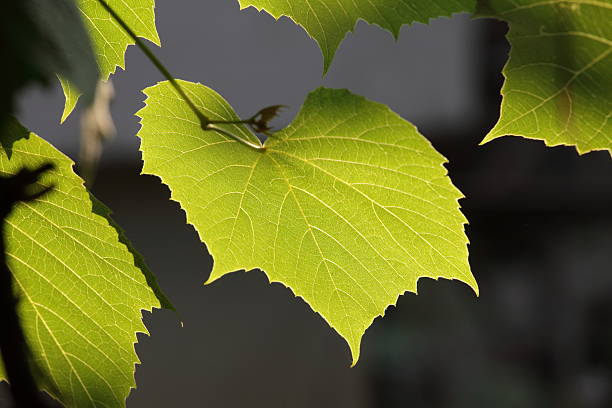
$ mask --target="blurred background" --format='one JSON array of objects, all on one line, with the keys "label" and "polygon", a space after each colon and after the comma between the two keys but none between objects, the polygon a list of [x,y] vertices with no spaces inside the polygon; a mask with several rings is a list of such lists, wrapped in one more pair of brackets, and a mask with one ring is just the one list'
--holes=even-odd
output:
[{"label": "blurred background", "polygon": [[[232,274],[206,287],[202,285],[211,270],[212,259],[175,202],[169,201],[169,190],[154,177],[142,175],[135,112],[144,105],[141,90],[162,78],[134,46],[127,51],[127,71],[112,76],[117,94],[112,110],[119,136],[105,150],[93,192],[114,211],[114,216],[144,257],[180,314],[182,329],[175,313],[160,310],[144,316],[152,337],[141,335],[136,349],[142,361],[136,372],[138,389],[131,391],[128,407],[448,407],[612,407],[612,161],[608,152],[594,152],[581,157],[570,147],[546,148],[542,142],[508,137],[477,146],[497,119],[502,81],[501,70],[508,54],[504,23],[458,15],[404,27],[397,43],[388,33],[361,21],[341,46],[327,76],[322,78],[322,58],[318,47],[303,30],[285,18],[278,21],[251,8],[240,12],[235,0],[157,0],[157,24],[163,47],[154,51],[177,78],[204,83],[221,93],[243,117],[269,105],[282,104],[290,106],[276,122],[277,128],[290,123],[309,91],[319,86],[344,88],[385,104],[410,121],[449,159],[449,175],[467,197],[460,202],[468,219],[472,270],[480,284],[481,296],[476,298],[468,287],[458,282],[420,280],[419,295],[407,294],[365,333],[359,365],[351,369],[348,345],[299,299],[278,284],[270,285],[261,271]],[[59,86],[47,90],[31,89],[20,100],[20,121],[76,159],[78,151],[79,125],[78,113],[59,126],[64,97]],[[5,384],[0,384],[0,406],[9,406]]]}]

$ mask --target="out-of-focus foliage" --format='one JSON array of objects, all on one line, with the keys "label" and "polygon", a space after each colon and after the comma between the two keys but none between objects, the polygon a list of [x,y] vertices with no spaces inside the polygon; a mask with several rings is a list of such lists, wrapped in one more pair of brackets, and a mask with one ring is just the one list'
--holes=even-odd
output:
[{"label": "out-of-focus foliage", "polygon": [[89,37],[84,27],[80,14],[73,0],[20,0],[0,2],[0,76],[0,121],[5,120],[14,109],[14,99],[16,92],[31,82],[47,84],[58,74],[68,79],[77,88],[89,98],[93,97],[98,77],[98,69],[90,44]]}]

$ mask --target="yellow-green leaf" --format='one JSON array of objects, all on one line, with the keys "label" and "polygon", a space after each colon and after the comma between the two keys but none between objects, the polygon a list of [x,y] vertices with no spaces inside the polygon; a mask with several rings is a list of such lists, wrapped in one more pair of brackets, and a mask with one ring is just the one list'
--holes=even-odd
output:
[{"label": "yellow-green leaf", "polygon": [[[134,375],[135,366],[139,361],[134,349],[137,333],[148,333],[142,321],[142,310],[170,306],[142,261],[110,219],[108,209],[90,196],[81,179],[72,171],[73,162],[38,136],[28,132],[16,122],[11,122],[2,137],[13,139],[10,149],[0,148],[0,172],[4,175],[13,175],[23,167],[34,168],[50,161],[57,167],[41,179],[41,184],[55,186],[52,191],[34,202],[18,204],[6,222],[7,257],[9,267],[13,275],[22,323],[35,362],[42,374],[42,387],[68,407],[123,407],[131,388],[135,386]],[[0,367],[0,380],[3,374]]]},{"label": "yellow-green leaf", "polygon": [[402,25],[418,22],[427,23],[433,18],[443,16],[449,16],[454,13],[474,11],[475,0],[440,0],[436,1],[422,0],[337,0],[333,1],[317,0],[238,0],[242,9],[252,6],[259,10],[264,10],[277,19],[285,15],[304,28],[307,32],[319,45],[324,57],[324,72],[327,72],[337,48],[348,32],[352,31],[359,19],[364,20],[371,24],[375,24],[389,31],[397,38]]},{"label": "yellow-green leaf", "polygon": [[609,120],[612,115],[612,3],[608,1],[560,0],[549,1],[529,0],[480,0],[478,6],[478,13],[482,16],[491,16],[508,22],[510,27],[508,36],[511,46],[510,58],[504,70],[505,82],[502,89],[503,99],[499,121],[484,139],[483,143],[507,135],[512,135],[544,141],[548,146],[565,145],[574,146],[580,154],[595,150],[607,150],[612,153],[612,125]]},{"label": "yellow-green leaf", "polygon": [[[135,43],[112,18],[108,12],[103,8],[97,0],[76,0],[81,12],[88,32],[89,32],[100,70],[100,76],[102,80],[107,80],[117,67],[125,68],[125,52],[128,46]],[[160,45],[159,37],[155,27],[154,0],[106,0],[109,4],[121,17],[137,35]],[[80,95],[79,91],[64,79],[60,78],[66,99],[66,103],[61,119],[62,123],[74,109]]]},{"label": "yellow-green leaf", "polygon": [[[311,93],[292,125],[267,140],[265,150],[255,150],[219,133],[202,130],[196,117],[177,96],[169,84],[165,82],[146,89],[146,107],[139,112],[144,165],[143,172],[159,176],[170,188],[173,199],[179,202],[214,258],[214,264],[209,283],[232,271],[260,268],[272,282],[281,282],[302,298],[348,342],[355,363],[359,356],[361,338],[374,319],[379,316],[406,291],[416,292],[420,277],[458,279],[478,290],[468,263],[467,239],[464,230],[465,219],[459,209],[458,199],[463,196],[452,184],[443,165],[445,160],[414,127],[384,106],[343,90],[319,89]],[[203,85],[179,81],[205,115],[215,120],[237,120],[236,114],[222,97]],[[243,125],[225,125],[225,130],[255,142],[256,138]]]}]

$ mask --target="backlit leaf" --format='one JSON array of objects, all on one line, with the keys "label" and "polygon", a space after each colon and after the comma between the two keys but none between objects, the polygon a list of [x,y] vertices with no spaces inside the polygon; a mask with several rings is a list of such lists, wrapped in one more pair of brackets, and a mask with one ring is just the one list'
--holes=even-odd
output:
[{"label": "backlit leaf", "polygon": [[[260,268],[272,282],[281,282],[302,298],[348,342],[355,363],[359,356],[362,335],[376,317],[381,315],[406,291],[416,292],[420,277],[458,279],[478,290],[468,263],[467,239],[464,230],[465,219],[459,209],[458,200],[462,195],[452,184],[443,165],[445,160],[414,127],[384,106],[343,90],[319,89],[311,93],[293,124],[267,139],[265,151],[252,149],[216,132],[202,130],[196,117],[178,97],[166,81],[146,89],[146,107],[140,111],[144,173],[158,175],[170,188],[173,199],[179,202],[214,258],[214,264],[209,283],[232,271]],[[182,85],[205,114],[214,120],[237,120],[236,114],[223,98],[206,86],[180,81]],[[225,130],[256,143],[257,139],[242,125],[225,125]]]},{"label": "backlit leaf", "polygon": [[478,13],[484,16],[491,16],[507,21],[510,27],[508,38],[512,47],[509,61],[503,71],[506,79],[502,89],[503,99],[500,120],[484,139],[483,143],[507,135],[513,135],[542,140],[549,146],[564,145],[575,146],[580,154],[595,150],[607,150],[612,153],[612,125],[609,120],[612,115],[612,3],[608,1],[561,0],[551,1],[527,0],[488,0],[479,2]]},{"label": "backlit leaf", "polygon": [[56,185],[51,192],[32,203],[19,203],[6,222],[7,255],[9,266],[14,278],[22,324],[37,366],[43,375],[42,387],[68,407],[123,407],[131,387],[135,387],[134,374],[135,366],[139,361],[134,349],[137,333],[148,333],[142,321],[142,310],[170,306],[159,290],[152,275],[109,217],[109,210],[88,193],[79,177],[72,170],[73,162],[42,139],[13,122],[8,131],[8,136],[14,139],[9,157],[6,150],[0,148],[0,173],[11,176],[24,166],[34,168],[46,162],[53,162],[57,168],[41,179],[43,186]]},{"label": "backlit leaf", "polygon": [[[107,80],[117,67],[125,68],[125,60],[124,55],[128,46],[135,43],[112,18],[108,12],[101,6],[97,0],[76,0],[84,20],[85,24],[90,36],[100,69],[100,79]],[[155,26],[154,0],[106,0],[109,4],[138,36],[149,40],[156,44],[161,45]],[[66,79],[60,78],[66,99],[66,103],[61,121],[63,122],[70,114],[74,110],[80,94]]]},{"label": "backlit leaf", "polygon": [[475,0],[441,0],[437,1],[421,0],[336,0],[332,1],[316,0],[238,0],[240,5],[241,9],[252,6],[259,10],[264,10],[277,19],[285,15],[304,28],[311,37],[320,45],[324,58],[324,73],[328,70],[336,50],[348,32],[352,31],[360,18],[371,24],[375,24],[389,31],[397,38],[402,25],[417,22],[428,23],[430,19],[442,16],[449,16],[454,13],[474,11]]}]

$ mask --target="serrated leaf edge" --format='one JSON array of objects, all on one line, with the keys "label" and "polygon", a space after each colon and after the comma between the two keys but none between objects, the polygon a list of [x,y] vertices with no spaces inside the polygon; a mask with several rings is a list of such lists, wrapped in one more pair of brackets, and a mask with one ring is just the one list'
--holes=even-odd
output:
[{"label": "serrated leaf edge", "polygon": [[[435,281],[442,279],[459,282],[465,284],[472,289],[476,296],[479,296],[479,286],[474,276],[471,282],[467,282],[457,279],[459,278],[448,279],[442,276],[438,276],[434,278],[422,276],[417,278],[414,292],[408,289],[398,294],[394,302],[388,305],[383,312],[373,317],[369,322],[368,326],[360,337],[355,351],[349,342],[327,318],[313,308],[307,300],[302,296],[298,295],[286,284],[278,280],[273,280],[263,268],[255,265],[246,267],[236,270],[224,272],[215,277],[210,276],[203,284],[208,285],[216,281],[226,274],[242,272],[250,272],[256,270],[262,271],[270,285],[277,283],[288,290],[294,297],[302,300],[310,309],[314,313],[322,318],[324,322],[336,332],[348,345],[352,358],[352,362],[350,367],[354,367],[358,361],[360,356],[361,343],[366,333],[376,319],[380,317],[384,317],[387,311],[391,307],[396,307],[400,297],[409,292],[418,295],[418,284],[421,279],[431,279]],[[176,202],[185,215],[186,223],[192,226],[197,234],[200,241],[207,249],[214,262],[215,255],[209,249],[204,238],[191,219],[190,215],[179,200],[175,198],[175,194],[171,188],[166,182],[162,176],[146,171],[144,164],[140,175],[146,175],[155,177],[159,179],[161,183],[167,187],[170,193],[170,200]],[[168,81],[161,81],[141,91],[147,97],[144,101],[144,106],[134,114],[139,118],[139,126],[143,127],[142,121],[144,118],[139,114],[149,106],[147,102],[150,97],[147,91],[160,85]],[[440,164],[445,171],[444,176],[448,178],[448,170],[445,165],[449,160],[441,154],[437,153],[444,159]],[[461,206],[459,200],[466,197],[459,189],[455,187],[457,191],[461,194],[456,200],[457,209],[461,212]],[[469,239],[465,231],[465,226],[470,224],[464,215],[463,230],[466,240],[466,245],[470,244]],[[142,150],[142,142],[138,150],[141,152],[143,163],[146,163],[145,159],[146,153]],[[387,106],[383,105],[391,113],[401,118],[397,113],[393,111]],[[364,96],[352,94],[358,97],[367,100]],[[198,82],[193,82],[194,84],[206,86]],[[136,135],[140,138],[140,129]],[[426,141],[433,147],[430,140]],[[343,90],[350,92],[348,89]]]}]

